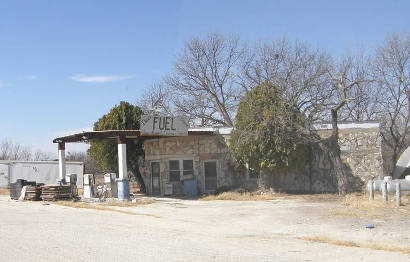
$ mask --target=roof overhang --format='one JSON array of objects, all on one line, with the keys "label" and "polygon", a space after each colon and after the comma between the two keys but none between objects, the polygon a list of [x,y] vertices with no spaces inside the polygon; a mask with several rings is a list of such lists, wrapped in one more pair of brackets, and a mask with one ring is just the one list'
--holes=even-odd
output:
[{"label": "roof overhang", "polygon": [[[167,136],[145,134],[141,134],[140,130],[106,130],[104,131],[91,131],[78,133],[60,137],[54,139],[52,143],[68,143],[85,142],[103,140],[116,140],[120,137],[125,139],[134,140],[139,139],[162,138]],[[214,135],[215,133],[214,131],[206,130],[192,130],[188,131],[188,136],[195,135]]]}]

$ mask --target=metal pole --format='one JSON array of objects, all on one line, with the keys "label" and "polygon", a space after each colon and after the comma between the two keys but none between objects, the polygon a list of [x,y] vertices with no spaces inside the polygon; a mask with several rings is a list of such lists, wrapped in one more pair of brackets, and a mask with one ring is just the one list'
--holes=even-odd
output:
[{"label": "metal pole", "polygon": [[398,182],[396,185],[396,207],[398,207],[398,209],[401,205],[401,184]]},{"label": "metal pole", "polygon": [[59,143],[58,146],[59,155],[58,153],[59,161],[59,182],[63,184],[65,183],[66,170],[65,153],[65,143]]},{"label": "metal pole", "polygon": [[387,186],[387,182],[385,181],[383,181],[382,186],[382,192],[383,198],[383,202],[387,202],[388,200]]},{"label": "metal pole", "polygon": [[374,185],[373,181],[369,181],[368,183],[369,187],[369,191],[370,197],[369,195],[369,200],[374,200],[374,192],[373,183]]}]

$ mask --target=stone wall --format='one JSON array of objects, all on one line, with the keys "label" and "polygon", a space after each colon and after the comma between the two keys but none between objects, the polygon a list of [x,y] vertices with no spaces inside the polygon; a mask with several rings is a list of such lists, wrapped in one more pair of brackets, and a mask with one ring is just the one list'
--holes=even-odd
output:
[{"label": "stone wall", "polygon": [[[218,188],[225,187],[252,186],[257,184],[258,180],[247,180],[246,169],[238,165],[231,157],[228,149],[229,135],[216,135],[192,135],[185,137],[171,137],[146,140],[144,144],[145,152],[145,165],[141,171],[149,194],[151,191],[150,162],[155,161],[160,162],[161,184],[161,194],[165,193],[165,186],[169,181],[168,160],[173,159],[192,159],[194,166],[194,177],[197,181],[198,193],[205,193],[204,176],[204,161],[217,161]],[[383,174],[381,147],[381,137],[378,125],[362,125],[358,124],[347,128],[342,126],[339,131],[339,141],[341,149],[342,160],[345,165],[345,170],[348,174],[352,189],[359,190],[368,180],[382,178]],[[273,175],[268,175],[270,184],[275,190],[285,192],[337,192],[337,181],[328,154],[317,145],[312,144],[310,158],[307,164],[297,171],[291,170],[283,170]],[[172,182],[175,195],[183,195],[183,181],[178,182]],[[331,131],[327,128],[322,128],[317,131],[322,138],[330,137]]]},{"label": "stone wall", "polygon": [[[345,170],[349,175],[349,181],[351,185],[351,189],[359,192],[368,180],[375,179],[383,178],[383,165],[381,149],[381,137],[379,127],[367,128],[360,128],[360,126],[356,128],[343,128],[339,130],[339,141],[342,160],[345,166]],[[317,146],[313,145],[311,157],[305,168],[296,172],[294,171],[284,171],[279,174],[274,175],[272,183],[273,188],[279,191],[294,192],[337,192],[337,181],[330,161],[327,153],[322,150]],[[322,138],[326,138],[330,136],[332,130],[324,129],[317,132]]]}]

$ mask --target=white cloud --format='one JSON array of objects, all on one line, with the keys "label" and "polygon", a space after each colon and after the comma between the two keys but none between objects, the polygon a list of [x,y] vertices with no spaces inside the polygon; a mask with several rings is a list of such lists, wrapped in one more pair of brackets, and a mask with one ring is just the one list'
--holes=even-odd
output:
[{"label": "white cloud", "polygon": [[103,83],[119,81],[132,78],[135,76],[129,75],[82,75],[78,74],[71,77],[69,78],[72,80],[77,82],[90,83]]}]

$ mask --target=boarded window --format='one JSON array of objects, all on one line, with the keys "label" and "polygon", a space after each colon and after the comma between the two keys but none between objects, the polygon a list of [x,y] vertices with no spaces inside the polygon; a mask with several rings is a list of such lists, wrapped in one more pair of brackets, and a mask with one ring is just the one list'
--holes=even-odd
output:
[{"label": "boarded window", "polygon": [[175,182],[180,181],[180,171],[179,160],[170,160],[169,163],[169,181],[171,182]]}]

